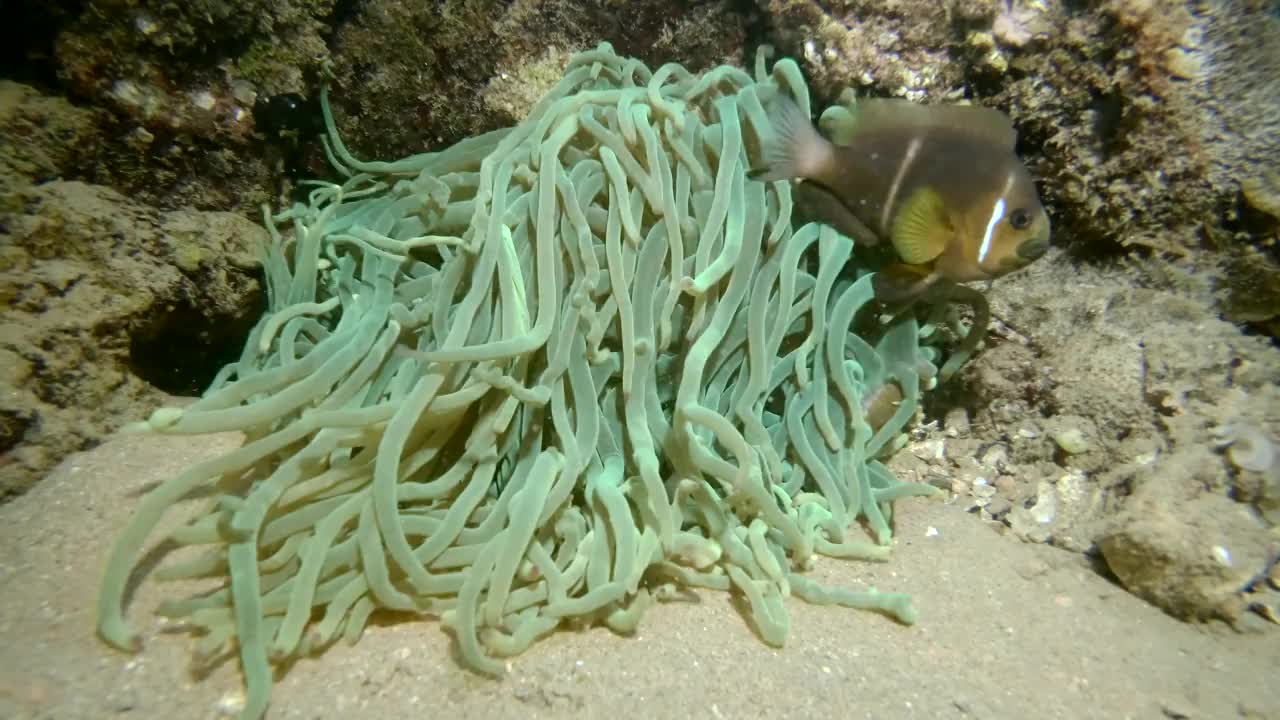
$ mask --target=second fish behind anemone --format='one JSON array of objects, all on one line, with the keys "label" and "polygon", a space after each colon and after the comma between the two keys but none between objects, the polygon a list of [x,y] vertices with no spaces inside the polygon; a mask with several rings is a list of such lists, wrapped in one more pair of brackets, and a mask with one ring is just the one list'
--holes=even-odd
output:
[{"label": "second fish behind anemone", "polygon": [[913,301],[944,280],[953,283],[990,280],[1022,267],[1045,254],[1049,246],[1050,224],[1029,172],[1015,153],[1016,132],[1006,114],[980,106],[915,104],[904,100],[867,98],[857,101],[834,142],[822,136],[805,112],[788,96],[778,95],[769,115],[776,137],[764,150],[764,166],[753,169],[749,177],[764,181],[800,179],[801,200],[822,220],[863,245],[889,241],[899,260],[875,273],[876,296],[887,304]]}]

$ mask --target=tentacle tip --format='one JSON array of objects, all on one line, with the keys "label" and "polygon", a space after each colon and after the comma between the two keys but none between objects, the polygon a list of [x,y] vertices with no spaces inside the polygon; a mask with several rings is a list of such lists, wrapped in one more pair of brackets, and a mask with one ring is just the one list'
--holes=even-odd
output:
[{"label": "tentacle tip", "polygon": [[144,644],[140,635],[125,629],[115,631],[101,626],[98,630],[98,635],[108,645],[121,651],[133,654],[143,651]]},{"label": "tentacle tip", "polygon": [[902,623],[909,626],[915,624],[918,619],[918,612],[914,606],[908,601],[899,604],[895,609],[894,616]]},{"label": "tentacle tip", "polygon": [[135,423],[134,426],[145,426],[146,430],[160,432],[174,426],[182,417],[185,411],[181,408],[173,407],[161,407],[152,412],[148,420],[141,423]]}]

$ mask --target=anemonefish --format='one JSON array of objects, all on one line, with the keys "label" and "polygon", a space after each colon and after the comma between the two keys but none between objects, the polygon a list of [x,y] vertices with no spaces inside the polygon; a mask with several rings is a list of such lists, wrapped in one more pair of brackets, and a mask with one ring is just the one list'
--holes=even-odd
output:
[{"label": "anemonefish", "polygon": [[1029,172],[1014,152],[1016,133],[1007,115],[981,106],[915,104],[904,100],[867,98],[823,120],[831,139],[823,136],[793,99],[779,93],[769,114],[775,137],[763,150],[763,164],[748,174],[761,181],[799,179],[799,199],[819,218],[863,245],[889,241],[898,260],[880,269],[872,280],[878,297],[886,303],[911,302],[942,281],[954,283],[990,280],[1020,268],[1045,254],[1049,246],[1050,224]]}]

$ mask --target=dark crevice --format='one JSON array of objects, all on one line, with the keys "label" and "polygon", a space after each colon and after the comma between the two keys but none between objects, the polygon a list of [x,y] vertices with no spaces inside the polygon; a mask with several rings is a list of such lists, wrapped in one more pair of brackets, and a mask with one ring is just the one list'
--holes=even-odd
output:
[{"label": "dark crevice", "polygon": [[201,395],[222,367],[238,360],[251,330],[265,310],[265,295],[258,291],[246,311],[236,316],[209,316],[204,310],[185,301],[175,303],[164,312],[153,315],[131,333],[129,362],[131,371],[141,379],[167,393],[183,396]]},{"label": "dark crevice", "polygon": [[28,431],[36,421],[36,417],[34,413],[28,410],[7,408],[0,411],[0,453],[8,452],[22,442]]},{"label": "dark crevice", "polygon": [[349,22],[360,14],[366,0],[336,0],[329,18],[328,26],[320,33],[327,46],[329,45],[340,29]]},{"label": "dark crevice", "polygon": [[57,74],[58,66],[55,60],[55,45],[58,34],[81,14],[85,5],[84,0],[16,0],[5,3],[4,23],[0,23],[0,77],[31,85],[45,91],[59,86]]},{"label": "dark crevice", "polygon": [[770,44],[774,31],[769,14],[761,11],[754,0],[731,0],[730,6],[734,12],[743,19],[742,26],[744,30],[743,49],[743,59],[745,67],[750,71],[754,67],[755,59],[761,45]]},{"label": "dark crevice", "polygon": [[1093,132],[1099,143],[1105,158],[1117,151],[1116,143],[1120,139],[1125,106],[1124,98],[1114,93],[1094,93],[1094,98],[1090,109],[1094,112]]}]

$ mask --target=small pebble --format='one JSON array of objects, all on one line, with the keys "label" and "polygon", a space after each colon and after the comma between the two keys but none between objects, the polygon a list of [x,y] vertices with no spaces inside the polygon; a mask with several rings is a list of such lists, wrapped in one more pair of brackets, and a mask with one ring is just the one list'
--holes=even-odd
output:
[{"label": "small pebble", "polygon": [[1053,440],[1065,452],[1072,455],[1082,454],[1090,449],[1090,445],[1085,435],[1081,430],[1075,428],[1071,428],[1055,433]]},{"label": "small pebble", "polygon": [[925,482],[941,490],[949,490],[956,493],[962,492],[955,489],[955,483],[960,481],[955,480],[950,476],[944,473],[938,472],[930,472],[925,475]]},{"label": "small pebble", "polygon": [[944,419],[944,426],[946,429],[946,434],[951,437],[957,437],[968,434],[970,429],[970,421],[967,412],[964,408],[955,408],[948,412]]},{"label": "small pebble", "polygon": [[985,449],[981,454],[978,460],[982,466],[989,468],[993,468],[999,471],[1003,471],[1009,462],[1009,455],[1007,447],[1002,444],[994,444]]},{"label": "small pebble", "polygon": [[911,452],[917,457],[923,460],[940,460],[944,457],[945,449],[945,442],[941,439],[934,439],[919,443],[911,448]]},{"label": "small pebble", "polygon": [[234,717],[240,715],[245,708],[246,698],[243,692],[239,690],[232,690],[224,694],[217,702],[215,708],[217,715],[224,717]]},{"label": "small pebble", "polygon": [[1018,487],[1018,482],[1013,476],[1005,475],[1001,475],[994,481],[994,486],[1000,494],[1008,498],[1012,498],[1016,494]]},{"label": "small pebble", "polygon": [[980,445],[979,441],[969,438],[956,438],[947,440],[945,448],[945,455],[947,459],[961,467],[976,469],[981,466],[976,457],[976,453]]},{"label": "small pebble", "polygon": [[1000,518],[1010,510],[1012,506],[1008,499],[1002,497],[993,497],[985,508],[988,514],[993,518]]},{"label": "small pebble", "polygon": [[252,106],[256,100],[257,92],[253,84],[246,80],[242,79],[235,79],[230,84],[230,89],[233,97],[239,102],[246,105]]}]

